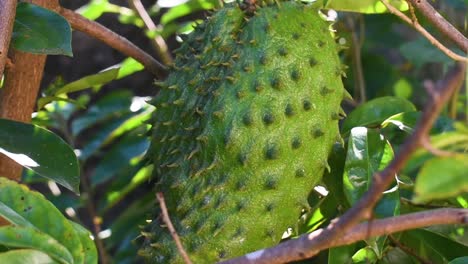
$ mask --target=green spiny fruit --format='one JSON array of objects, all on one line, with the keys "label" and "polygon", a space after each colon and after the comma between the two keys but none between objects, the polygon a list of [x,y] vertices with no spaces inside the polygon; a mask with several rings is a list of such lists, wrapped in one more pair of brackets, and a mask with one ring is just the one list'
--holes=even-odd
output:
[{"label": "green spiny fruit", "polygon": [[[338,120],[342,114],[340,104],[345,94],[341,81],[341,68],[336,45],[326,22],[320,17],[316,8],[296,1],[286,1],[271,5],[264,1],[256,1],[258,5],[254,10],[252,4],[228,5],[218,11],[206,22],[198,26],[178,51],[173,70],[165,82],[160,83],[161,90],[155,101],[155,119],[149,156],[154,165],[156,189],[164,193],[170,216],[186,250],[195,263],[208,263],[241,255],[279,242],[284,231],[295,223],[302,209],[307,208],[307,196],[328,166],[326,160],[333,143],[339,138]],[[153,263],[177,263],[182,262],[170,233],[159,218],[143,234],[147,240],[140,253]]]}]

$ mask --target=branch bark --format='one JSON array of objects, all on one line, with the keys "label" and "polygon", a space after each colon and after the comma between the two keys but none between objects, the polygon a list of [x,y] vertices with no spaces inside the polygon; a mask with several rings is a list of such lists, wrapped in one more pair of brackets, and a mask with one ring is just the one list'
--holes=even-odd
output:
[{"label": "branch bark", "polygon": [[[317,246],[313,241],[318,237],[322,235],[324,231],[323,229],[317,230],[309,234],[304,235],[298,238],[287,241],[280,244],[275,247],[257,251],[238,258],[220,262],[223,264],[239,264],[284,263],[305,258],[305,255],[298,255],[293,259],[288,256],[297,252],[308,252],[312,246],[318,250],[347,245],[373,237],[391,234],[407,230],[436,225],[461,224],[468,224],[468,209],[444,208],[415,213],[383,219],[375,220],[357,225],[348,233],[340,237],[340,239],[334,239]],[[277,254],[282,251],[282,255]]]},{"label": "branch bark", "polygon": [[[406,139],[404,143],[400,148],[394,159],[384,170],[374,175],[371,187],[355,205],[342,216],[334,221],[326,228],[308,235],[303,235],[299,239],[286,242],[274,247],[255,252],[235,259],[224,262],[224,264],[245,263],[254,263],[252,259],[255,256],[255,263],[284,263],[300,260],[312,257],[319,253],[321,250],[338,245],[339,241],[343,240],[343,234],[347,234],[348,230],[356,226],[359,222],[370,218],[374,207],[384,192],[393,181],[397,172],[401,170],[413,152],[422,146],[421,139],[427,137],[430,130],[444,105],[449,99],[451,95],[464,80],[466,64],[457,63],[455,67],[450,70],[445,79],[437,83],[436,89],[431,92],[431,100],[426,104],[425,109],[412,135]],[[355,227],[346,237],[356,234],[354,230],[367,230],[360,227]],[[463,224],[467,222],[466,210],[464,210]],[[443,221],[448,221],[448,217],[442,217]],[[414,228],[417,226],[406,226],[409,228]],[[375,220],[372,225],[381,220]],[[401,221],[401,218],[395,218]],[[258,254],[262,256],[257,258]],[[294,246],[290,246],[292,242]]]},{"label": "branch bark", "polygon": [[147,53],[145,52],[128,40],[100,24],[94,21],[89,20],[79,14],[65,8],[59,8],[59,14],[61,15],[70,23],[73,29],[80,31],[103,42],[109,46],[138,61],[144,65],[146,69],[162,80],[165,76],[168,68],[160,63]]},{"label": "branch bark", "polygon": [[[6,69],[5,74],[4,86],[0,93],[0,118],[2,118],[29,123],[35,106],[45,63],[46,55],[40,55],[28,53],[10,49],[9,53],[13,66]],[[16,181],[20,180],[22,171],[22,167],[4,155],[0,153],[0,175]],[[52,10],[56,10],[58,6],[58,0],[35,0],[31,3],[43,6]]]},{"label": "branch bark", "polygon": [[17,1],[15,0],[5,0],[0,2],[0,34],[1,32],[0,39],[0,79],[3,74],[4,70],[7,61],[7,57],[10,42],[15,18]]},{"label": "branch bark", "polygon": [[[170,52],[165,40],[161,35],[158,35],[152,39],[152,44],[155,50],[162,62],[166,65],[170,65],[174,62]],[[129,4],[131,7],[139,16],[143,21],[147,29],[151,31],[156,31],[157,27],[147,12],[141,1],[142,0],[128,0]]]},{"label": "branch bark", "polygon": [[417,9],[442,33],[451,40],[462,50],[466,53],[468,52],[468,39],[460,32],[439,13],[425,0],[407,0]]}]

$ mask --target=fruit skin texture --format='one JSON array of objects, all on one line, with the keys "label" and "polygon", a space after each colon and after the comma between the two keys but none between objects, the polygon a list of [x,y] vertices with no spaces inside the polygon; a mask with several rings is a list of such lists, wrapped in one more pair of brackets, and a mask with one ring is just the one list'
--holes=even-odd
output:
[{"label": "fruit skin texture", "polygon": [[[234,257],[278,243],[284,231],[295,223],[302,209],[308,209],[307,196],[322,176],[331,147],[339,139],[338,120],[342,112],[340,104],[345,95],[341,80],[341,66],[337,53],[337,48],[328,26],[313,7],[294,1],[287,1],[280,4],[260,7],[252,14],[246,13],[235,4],[225,6],[194,31],[179,50],[173,71],[166,80],[160,84],[161,90],[154,103],[156,107],[152,138],[152,146],[148,152],[155,171],[156,189],[164,194],[171,219],[193,263],[209,263]],[[151,263],[182,263],[170,233],[160,219],[156,219],[143,233],[146,242],[140,252]]]}]

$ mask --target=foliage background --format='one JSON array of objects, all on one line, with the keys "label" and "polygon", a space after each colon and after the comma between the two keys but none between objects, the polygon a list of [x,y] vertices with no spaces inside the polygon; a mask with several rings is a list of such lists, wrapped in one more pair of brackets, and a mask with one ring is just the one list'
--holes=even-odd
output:
[{"label": "foliage background", "polygon": [[[140,263],[140,259],[135,258],[138,249],[132,242],[139,236],[140,226],[145,224],[146,219],[151,219],[154,195],[150,181],[151,167],[140,163],[150,143],[146,137],[150,126],[145,124],[154,108],[144,102],[157,94],[152,76],[135,63],[104,45],[78,32],[74,32],[73,39],[74,58],[48,56],[42,92],[44,97],[51,91],[66,84],[120,63],[125,63],[116,79],[110,82],[102,79],[89,87],[85,85],[80,91],[69,93],[69,97],[79,103],[55,101],[39,109],[34,118],[34,123],[48,128],[60,135],[77,151],[82,175],[81,197],[76,195],[52,182],[39,177],[30,172],[25,172],[24,180],[40,191],[70,218],[86,226],[95,233],[99,233],[103,244],[112,263]],[[439,80],[454,62],[391,14],[361,14],[340,12],[335,26],[341,39],[348,47],[341,55],[344,62],[349,65],[345,86],[358,103],[384,96],[394,96],[410,100],[419,111],[427,99],[422,83],[426,80]],[[165,38],[171,51],[180,45],[179,34],[188,32],[195,21],[200,22],[210,9],[220,4],[217,0],[192,0],[176,6],[176,1],[142,1],[159,28],[156,32],[147,32],[142,21],[125,1],[92,0],[88,1],[62,1],[63,6],[78,10],[82,14],[107,26],[156,56],[151,45],[151,37],[159,34]],[[454,130],[453,120],[466,121],[468,117],[467,92],[462,90],[446,110],[434,134],[438,134]],[[449,0],[435,2],[436,8],[466,35],[467,31],[467,0]],[[322,226],[331,218],[341,212],[325,212],[323,208],[341,208],[326,205],[330,202],[315,194],[310,196],[311,204],[319,204],[322,209],[305,216],[300,231],[310,231]],[[370,261],[368,247],[362,243],[349,248],[336,249],[334,256],[345,256],[356,252],[354,263]],[[388,249],[381,263],[415,263],[414,259],[401,251]],[[467,195],[463,195],[456,198],[433,203],[424,206],[434,207],[453,206],[468,208]],[[417,243],[433,234],[413,233],[402,239],[409,244],[425,252],[430,246]],[[464,229],[436,229],[467,246],[468,238]],[[386,132],[395,149],[406,134],[389,128]],[[401,190],[398,200],[407,201],[412,189],[412,173],[402,180],[410,187]],[[400,210],[413,211],[423,209],[412,204],[402,204]],[[331,252],[324,252],[315,259],[320,263]],[[438,250],[437,257],[442,260],[452,260]],[[344,107],[349,113],[356,105],[348,102]],[[433,241],[446,242],[445,237],[435,237]],[[427,28],[432,29],[430,25],[421,18],[421,23]],[[363,72],[362,79],[358,73],[360,68]]]}]

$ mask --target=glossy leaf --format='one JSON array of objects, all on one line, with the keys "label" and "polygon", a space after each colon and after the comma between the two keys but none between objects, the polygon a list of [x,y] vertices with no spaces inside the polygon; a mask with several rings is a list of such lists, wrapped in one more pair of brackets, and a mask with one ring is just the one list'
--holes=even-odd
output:
[{"label": "glossy leaf", "polygon": [[133,58],[127,58],[119,64],[117,65],[120,69],[118,74],[117,79],[120,79],[130,75],[136,72],[138,72],[144,69],[144,66]]},{"label": "glossy leaf", "polygon": [[[415,112],[406,112],[397,114],[390,117],[381,123],[381,127],[393,126],[399,129],[408,133],[412,133],[412,132],[421,116],[422,113],[414,111]],[[431,134],[440,133],[454,130],[454,123],[451,119],[444,117],[439,117],[436,121],[434,125],[431,130]]]},{"label": "glossy leaf", "polygon": [[331,264],[339,263],[342,264],[348,264],[353,263],[352,258],[356,251],[356,247],[354,243],[350,245],[342,246],[338,247],[330,248],[328,252],[328,263]]},{"label": "glossy leaf", "polygon": [[468,256],[464,257],[462,257],[454,259],[447,264],[464,264],[468,263]]},{"label": "glossy leaf", "polygon": [[54,239],[48,235],[39,231],[33,227],[9,226],[2,226],[0,229],[0,244],[8,247],[19,248],[25,248],[34,249],[45,253],[62,263],[73,263],[73,258],[69,251],[62,245]]},{"label": "glossy leaf", "polygon": [[91,233],[85,228],[78,224],[74,222],[70,221],[70,222],[74,228],[80,240],[83,247],[83,252],[85,257],[84,262],[86,264],[97,264],[98,262],[98,255],[96,247],[94,242],[91,238]]},{"label": "glossy leaf", "polygon": [[468,191],[468,155],[464,154],[459,154],[449,157],[439,157],[431,159],[424,164],[416,178],[415,189],[415,194],[414,201],[418,203],[426,202],[435,199],[444,199],[453,197],[460,193]]},{"label": "glossy leaf", "polygon": [[[6,206],[10,208],[40,231],[52,237],[68,249],[72,255],[75,263],[83,263],[84,257],[82,244],[73,227],[70,223],[53,204],[48,201],[40,194],[34,191],[30,191],[27,187],[2,177],[0,177],[0,201]],[[12,223],[18,225],[22,223],[21,222]],[[7,220],[13,220],[11,218]]]},{"label": "glossy leaf", "polygon": [[0,119],[0,153],[4,154],[23,166],[32,170],[42,176],[51,179],[78,194],[80,181],[78,164],[77,159],[72,149],[59,137],[53,133],[37,126],[4,119]]},{"label": "glossy leaf", "polygon": [[112,117],[117,117],[130,112],[130,108],[132,101],[132,94],[128,91],[119,91],[111,94],[103,98],[90,107],[86,113],[87,114],[75,119],[72,123],[72,131],[73,135],[77,135],[84,130],[102,121]]},{"label": "glossy leaf", "polygon": [[[372,14],[388,12],[386,8],[381,1],[377,0],[358,0],[360,1],[352,0],[322,0],[319,2],[323,2],[325,8],[333,9],[339,11],[347,11],[363,13]],[[402,0],[389,0],[390,4],[397,8],[403,11],[408,9],[408,6],[406,2]]]},{"label": "glossy leaf", "polygon": [[363,264],[372,263],[376,261],[377,260],[377,256],[373,250],[369,247],[365,247],[357,251],[352,257],[353,263],[359,264]]},{"label": "glossy leaf", "polygon": [[20,2],[17,7],[12,38],[12,44],[17,49],[25,52],[45,54],[63,55],[72,56],[71,41],[71,28],[68,22],[61,16],[56,13],[36,5],[30,4],[31,3]]},{"label": "glossy leaf", "polygon": [[68,93],[80,91],[92,87],[105,84],[117,78],[119,70],[118,68],[111,68],[113,69],[108,69],[100,72],[96,74],[89,75],[80,79],[67,84],[60,88],[55,91],[49,91],[56,95],[64,94]]},{"label": "glossy leaf", "polygon": [[343,182],[344,164],[345,166],[346,151],[340,143],[336,143],[333,147],[332,151],[329,156],[328,161],[329,166],[330,164],[330,171],[325,171],[323,178],[323,181],[329,191],[328,195],[333,197],[339,205],[340,204],[343,209],[346,209],[350,207],[346,197],[344,193]]},{"label": "glossy leaf", "polygon": [[414,253],[426,259],[430,260],[434,263],[446,263],[450,260],[460,257],[468,256],[468,248],[467,246],[453,240],[440,234],[423,229],[417,229],[415,230],[407,231],[401,234],[399,241],[406,246],[412,249]]},{"label": "glossy leaf", "polygon": [[[347,199],[351,205],[356,203],[368,189],[370,186],[372,179],[374,173],[386,167],[393,158],[393,151],[386,140],[376,130],[368,129],[364,127],[357,127],[352,129],[349,138],[343,180],[344,188]],[[387,199],[383,198],[381,202],[385,210],[376,211],[382,216],[392,216],[397,214],[399,206],[398,198],[394,193],[390,191],[391,196]]]},{"label": "glossy leaf", "polygon": [[161,25],[165,25],[179,18],[184,16],[195,12],[196,11],[213,9],[216,5],[216,1],[210,0],[212,1],[190,1],[184,4],[176,6],[172,8],[161,17]]},{"label": "glossy leaf", "polygon": [[[452,131],[437,135],[431,136],[430,141],[432,147],[443,150],[455,152],[456,151],[462,151],[468,148],[468,133],[460,131]],[[420,148],[413,154],[402,172],[408,174],[414,171],[421,166],[428,160],[434,156],[428,150],[424,148]]]},{"label": "glossy leaf", "polygon": [[17,264],[26,264],[24,263],[33,264],[58,264],[59,262],[53,259],[48,255],[43,252],[31,249],[18,249],[16,250],[8,250],[10,251],[0,253],[0,263]]},{"label": "glossy leaf", "polygon": [[392,116],[399,113],[406,112],[410,112],[415,111],[415,106],[409,101],[400,97],[396,97],[386,96],[371,100],[353,110],[344,121],[342,129],[342,133],[345,134],[349,132],[353,127],[363,126],[368,127],[376,127],[380,125],[383,121]]},{"label": "glossy leaf", "polygon": [[133,160],[142,156],[146,151],[149,146],[149,139],[145,137],[139,137],[134,134],[129,134],[115,145],[107,154],[96,167],[91,177],[91,182],[93,186],[95,186],[109,180],[116,174],[127,167],[131,165],[132,161]]}]

